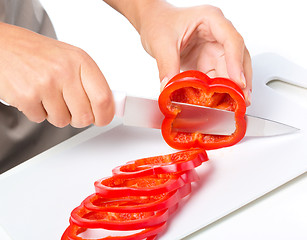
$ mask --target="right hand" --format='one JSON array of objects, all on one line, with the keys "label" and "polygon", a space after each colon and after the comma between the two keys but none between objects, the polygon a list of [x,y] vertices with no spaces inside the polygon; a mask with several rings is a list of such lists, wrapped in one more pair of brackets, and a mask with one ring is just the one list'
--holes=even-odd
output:
[{"label": "right hand", "polygon": [[46,119],[52,124],[58,127],[63,127],[69,124],[75,127],[85,127],[91,124],[99,126],[107,125],[113,119],[114,113],[114,104],[111,91],[104,77],[99,68],[90,56],[82,50],[76,47],[35,33],[25,29],[4,23],[0,23],[0,99],[17,108],[27,116],[29,120],[39,123]]}]

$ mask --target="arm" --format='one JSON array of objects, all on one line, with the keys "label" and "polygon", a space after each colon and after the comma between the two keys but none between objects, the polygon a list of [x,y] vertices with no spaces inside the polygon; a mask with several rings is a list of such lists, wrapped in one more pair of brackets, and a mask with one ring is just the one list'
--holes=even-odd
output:
[{"label": "arm", "polygon": [[160,0],[120,0],[122,1],[114,0],[103,0],[114,9],[126,17],[139,33],[140,28],[141,18],[141,14],[144,9],[148,7],[151,7],[152,4],[155,4],[155,2],[160,2]]},{"label": "arm", "polygon": [[231,79],[241,87],[244,93],[246,100],[246,104],[250,105],[250,96],[252,85],[252,69],[250,56],[242,37],[236,30],[229,20],[225,18],[221,10],[215,7],[208,5],[186,8],[177,8],[162,0],[105,0],[105,2],[125,16],[132,24],[139,33],[144,48],[150,55],[156,59],[159,71],[160,79],[162,86],[166,84],[170,78],[177,74],[182,70],[188,70],[192,69],[201,71],[212,77],[226,77]]}]

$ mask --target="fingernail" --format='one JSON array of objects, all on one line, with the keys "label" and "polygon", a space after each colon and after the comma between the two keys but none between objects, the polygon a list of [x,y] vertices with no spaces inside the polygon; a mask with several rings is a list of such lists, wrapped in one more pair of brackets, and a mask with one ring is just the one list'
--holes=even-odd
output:
[{"label": "fingernail", "polygon": [[243,88],[247,87],[246,86],[246,80],[243,72],[242,73],[241,71],[240,80],[242,83]]},{"label": "fingernail", "polygon": [[251,103],[251,93],[252,93],[251,89],[249,89],[246,94],[246,103],[248,107]]},{"label": "fingernail", "polygon": [[164,77],[160,84],[160,92],[162,92],[162,91],[167,83],[168,83],[169,79],[168,77]]}]

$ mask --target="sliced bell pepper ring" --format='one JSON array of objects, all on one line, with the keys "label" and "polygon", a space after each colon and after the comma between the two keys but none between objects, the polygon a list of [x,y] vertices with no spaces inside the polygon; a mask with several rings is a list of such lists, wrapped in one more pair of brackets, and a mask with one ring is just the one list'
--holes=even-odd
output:
[{"label": "sliced bell pepper ring", "polygon": [[[204,148],[208,150],[231,146],[237,143],[244,137],[246,130],[246,122],[244,117],[245,115],[246,107],[243,92],[233,81],[225,78],[211,78],[201,72],[192,70],[178,74],[169,81],[161,93],[158,100],[160,109],[165,116],[161,127],[162,135],[167,144],[176,149]],[[235,122],[236,130],[230,135],[219,135],[205,134],[198,132],[187,133],[174,130],[172,126],[175,119],[181,110],[173,105],[171,101],[186,103],[231,111],[235,112]]]},{"label": "sliced bell pepper ring", "polygon": [[146,158],[141,159],[129,162],[125,165],[114,168],[112,171],[114,175],[119,175],[125,178],[128,177],[130,178],[135,177],[140,177],[157,174],[176,173],[193,169],[202,164],[203,162],[208,160],[208,157],[206,153],[203,149],[193,149],[166,155]]},{"label": "sliced bell pepper ring", "polygon": [[190,183],[199,179],[199,178],[194,168],[190,170],[177,174],[162,174],[152,175],[144,177],[134,178],[121,178],[116,175],[109,177],[101,179],[95,182],[95,188],[96,192],[102,196],[111,198],[115,198],[125,196],[141,196],[156,195],[173,191],[183,186],[187,183]]},{"label": "sliced bell pepper ring", "polygon": [[157,195],[141,196],[133,196],[117,198],[109,198],[103,197],[98,194],[93,194],[86,198],[82,203],[85,208],[93,211],[112,212],[145,212],[162,210],[170,207],[178,203],[184,197],[191,193],[191,185],[192,184],[188,183],[179,189],[174,191]]},{"label": "sliced bell pepper ring", "polygon": [[155,226],[167,221],[169,217],[178,207],[178,203],[168,209],[165,209],[160,211],[129,213],[102,212],[91,211],[87,209],[81,205],[72,211],[70,220],[75,224],[81,227],[90,228],[101,228],[109,230],[135,230],[142,229]]},{"label": "sliced bell pepper ring", "polygon": [[151,240],[155,239],[155,237],[166,229],[167,224],[165,222],[153,227],[142,229],[138,231],[108,231],[110,230],[103,231],[103,229],[99,232],[93,232],[97,229],[93,229],[80,227],[73,223],[67,228],[62,236],[61,240],[145,240],[143,239]]}]

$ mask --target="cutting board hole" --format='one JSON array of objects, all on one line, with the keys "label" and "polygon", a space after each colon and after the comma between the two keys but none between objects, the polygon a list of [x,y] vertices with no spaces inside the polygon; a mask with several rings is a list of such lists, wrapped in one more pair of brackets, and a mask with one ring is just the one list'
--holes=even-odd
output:
[{"label": "cutting board hole", "polygon": [[267,85],[268,86],[274,90],[296,102],[298,104],[302,105],[307,108],[307,88],[305,87],[300,86],[278,79],[273,79],[268,82]]}]

